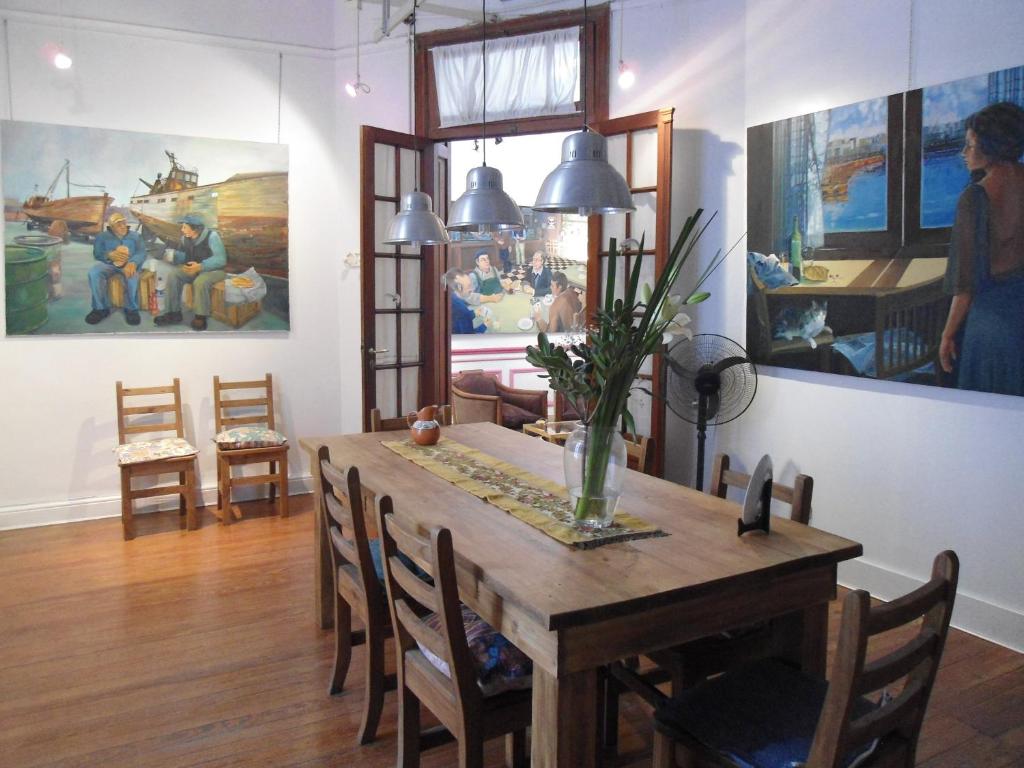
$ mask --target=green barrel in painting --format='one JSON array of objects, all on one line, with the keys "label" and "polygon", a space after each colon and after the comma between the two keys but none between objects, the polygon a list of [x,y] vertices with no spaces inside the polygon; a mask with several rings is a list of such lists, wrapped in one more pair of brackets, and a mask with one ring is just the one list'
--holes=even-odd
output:
[{"label": "green barrel in painting", "polygon": [[30,333],[44,324],[48,318],[47,302],[48,298],[48,266],[45,252],[39,248],[15,245],[6,245],[5,250],[5,282],[7,335]]}]

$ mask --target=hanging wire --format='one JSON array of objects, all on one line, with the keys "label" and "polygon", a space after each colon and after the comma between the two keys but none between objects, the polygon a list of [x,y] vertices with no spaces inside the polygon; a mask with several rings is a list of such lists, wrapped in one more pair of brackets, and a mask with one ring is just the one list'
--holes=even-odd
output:
[{"label": "hanging wire", "polygon": [[482,47],[483,69],[483,92],[482,115],[483,160],[482,165],[486,168],[486,112],[487,90],[487,55],[486,51],[487,33],[487,23],[486,0],[482,0],[483,20],[482,32],[483,34]]},{"label": "hanging wire", "polygon": [[623,48],[624,26],[625,5],[621,4],[619,11],[619,53],[618,60],[620,67],[623,62]]},{"label": "hanging wire", "polygon": [[584,0],[583,7],[583,23],[581,33],[582,61],[582,70],[580,74],[581,89],[582,93],[583,117],[583,130],[587,130],[587,42],[588,32],[587,25],[588,9],[587,0]]},{"label": "hanging wire", "polygon": [[9,107],[9,119],[14,120],[12,78],[10,54],[10,45],[8,27],[8,19],[4,18],[3,23],[5,55],[6,57],[6,67],[8,99]]},{"label": "hanging wire", "polygon": [[283,79],[283,52],[279,52],[278,90],[277,111],[277,143],[280,144],[281,140],[281,125],[282,103]]},{"label": "hanging wire", "polygon": [[413,138],[414,191],[420,191],[419,184],[419,167],[420,163],[418,141],[414,125],[414,103],[415,61],[415,43],[417,8],[418,0],[414,0],[409,36],[409,132]]}]

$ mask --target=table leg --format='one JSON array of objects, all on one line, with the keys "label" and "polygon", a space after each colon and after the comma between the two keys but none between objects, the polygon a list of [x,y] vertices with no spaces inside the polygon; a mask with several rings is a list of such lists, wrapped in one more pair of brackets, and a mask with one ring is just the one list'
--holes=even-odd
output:
[{"label": "table leg", "polygon": [[588,670],[557,678],[535,665],[533,675],[533,696],[531,762],[532,768],[593,768],[597,763],[598,724],[597,698],[598,670]]},{"label": "table leg", "polygon": [[825,680],[827,653],[829,603],[825,602],[773,619],[773,646],[777,654],[789,660],[811,675]]},{"label": "table leg", "polygon": [[314,524],[314,549],[315,613],[317,624],[322,629],[331,629],[334,625],[334,608],[333,595],[334,589],[331,554],[329,548],[330,544],[324,530],[322,491],[318,483],[315,491]]}]

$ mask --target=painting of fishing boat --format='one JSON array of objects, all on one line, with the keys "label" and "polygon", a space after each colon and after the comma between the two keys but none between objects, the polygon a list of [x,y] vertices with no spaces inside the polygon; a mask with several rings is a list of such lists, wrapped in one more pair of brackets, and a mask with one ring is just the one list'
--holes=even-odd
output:
[{"label": "painting of fishing boat", "polygon": [[229,266],[242,271],[251,267],[264,274],[285,276],[287,268],[287,172],[242,172],[216,183],[200,185],[198,170],[184,167],[173,152],[164,150],[171,165],[166,177],[158,173],[154,181],[138,180],[147,187],[147,193],[131,196],[129,210],[140,222],[143,236],[148,239],[157,238],[170,247],[180,241],[180,220],[189,213],[197,213],[219,232],[227,252]]},{"label": "painting of fishing boat", "polygon": [[[101,195],[71,196],[70,161],[66,159],[45,194],[31,194],[22,205],[22,211],[27,218],[27,228],[60,231],[68,231],[73,235],[85,237],[93,236],[99,233],[113,198],[104,191]],[[57,185],[63,175],[66,183],[66,197],[53,199]],[[90,187],[99,185],[77,185],[73,186],[86,186]]]},{"label": "painting of fishing boat", "polygon": [[[4,203],[6,334],[23,336],[105,334],[227,334],[286,332],[290,329],[288,190],[289,149],[281,144],[0,120],[0,170]],[[198,278],[187,263],[212,259]],[[131,262],[119,262],[113,253],[128,249]],[[135,264],[130,273],[123,264]]]}]

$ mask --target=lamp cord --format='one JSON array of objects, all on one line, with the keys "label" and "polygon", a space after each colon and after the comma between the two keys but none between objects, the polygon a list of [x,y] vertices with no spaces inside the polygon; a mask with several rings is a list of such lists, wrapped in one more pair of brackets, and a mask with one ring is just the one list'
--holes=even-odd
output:
[{"label": "lamp cord", "polygon": [[487,29],[487,23],[486,0],[482,0],[483,19],[482,34],[483,32],[482,49],[483,71],[483,91],[482,116],[483,167],[486,167],[486,111],[487,89],[487,55],[486,51]]},{"label": "lamp cord", "polygon": [[360,53],[361,39],[360,35],[361,27],[360,21],[361,15],[361,8],[362,4],[361,0],[357,0],[357,14],[356,29],[357,33],[356,62],[356,89],[360,88],[362,82],[360,66],[361,62],[360,57]]},{"label": "lamp cord", "polygon": [[415,58],[414,54],[416,27],[416,6],[419,0],[415,0],[410,27],[409,48],[409,131],[413,139],[414,191],[419,191],[419,162],[417,157],[418,151],[418,139],[414,126],[414,92]]},{"label": "lamp cord", "polygon": [[587,40],[588,32],[587,28],[588,10],[587,0],[584,0],[583,7],[583,23],[581,31],[582,61],[581,83],[583,111],[583,131],[588,130],[587,119]]}]

